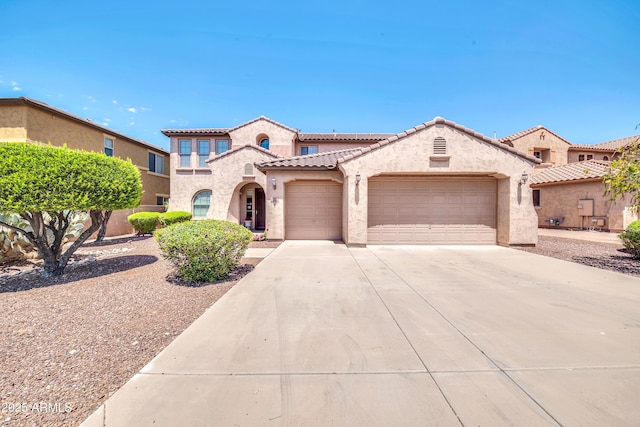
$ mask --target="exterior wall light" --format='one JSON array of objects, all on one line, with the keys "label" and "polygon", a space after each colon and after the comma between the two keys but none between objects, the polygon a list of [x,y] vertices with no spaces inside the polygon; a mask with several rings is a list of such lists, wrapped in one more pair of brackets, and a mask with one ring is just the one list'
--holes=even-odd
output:
[{"label": "exterior wall light", "polygon": [[357,172],[355,176],[355,179],[356,185],[360,185],[359,184],[361,180],[361,176],[359,172]]},{"label": "exterior wall light", "polygon": [[277,186],[276,185],[276,180],[274,176],[271,180],[272,186],[274,190],[275,190]]},{"label": "exterior wall light", "polygon": [[519,183],[521,185],[525,185],[528,180],[529,176],[526,171],[522,173]]}]

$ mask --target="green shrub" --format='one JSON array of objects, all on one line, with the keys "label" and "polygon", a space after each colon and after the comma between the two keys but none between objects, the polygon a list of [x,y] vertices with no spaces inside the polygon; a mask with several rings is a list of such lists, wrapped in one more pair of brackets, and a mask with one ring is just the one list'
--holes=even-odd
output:
[{"label": "green shrub", "polygon": [[134,229],[138,234],[152,234],[158,224],[160,213],[156,212],[139,212],[128,216],[127,219]]},{"label": "green shrub", "polygon": [[631,223],[627,229],[618,236],[622,241],[623,245],[628,253],[632,255],[634,259],[640,259],[640,221],[635,221]]},{"label": "green shrub", "polygon": [[172,212],[167,212],[160,214],[159,219],[160,223],[162,227],[166,227],[170,225],[191,220],[192,214],[188,212],[182,211],[170,211]]},{"label": "green shrub", "polygon": [[252,233],[241,225],[226,221],[216,220],[200,220],[180,223],[157,231],[154,236],[158,242],[163,255],[177,267],[179,276],[189,282],[209,282],[225,278],[236,267],[252,239]]}]

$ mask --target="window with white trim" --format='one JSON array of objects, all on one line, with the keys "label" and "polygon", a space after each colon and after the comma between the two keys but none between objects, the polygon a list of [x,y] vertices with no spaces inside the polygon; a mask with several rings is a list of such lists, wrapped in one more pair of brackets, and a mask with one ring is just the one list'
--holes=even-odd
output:
[{"label": "window with white trim", "polygon": [[198,150],[198,167],[208,167],[206,162],[209,157],[210,151],[210,140],[198,140],[197,148]]},{"label": "window with white trim", "polygon": [[149,171],[160,174],[164,174],[164,156],[159,155],[151,152],[149,152],[148,159],[148,165]]},{"label": "window with white trim", "polygon": [[112,157],[114,154],[114,138],[104,137],[104,153],[108,156]]},{"label": "window with white trim", "polygon": [[190,167],[191,161],[190,156],[191,158],[191,142],[190,138],[185,140],[179,140],[179,147],[180,167]]},{"label": "window with white trim", "polygon": [[193,200],[193,218],[206,218],[210,206],[211,200],[211,191],[202,191],[197,193]]},{"label": "window with white trim", "polygon": [[229,140],[216,140],[216,145],[215,150],[216,154],[221,154],[229,150]]},{"label": "window with white trim", "polygon": [[317,154],[318,152],[318,146],[302,146],[300,149],[300,154],[303,155]]}]

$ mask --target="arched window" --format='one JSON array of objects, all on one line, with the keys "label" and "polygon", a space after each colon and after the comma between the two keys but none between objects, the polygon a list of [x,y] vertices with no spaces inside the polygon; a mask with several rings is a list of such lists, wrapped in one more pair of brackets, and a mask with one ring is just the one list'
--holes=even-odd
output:
[{"label": "arched window", "polygon": [[253,170],[253,166],[251,163],[247,163],[244,167],[244,176],[253,176],[254,174]]},{"label": "arched window", "polygon": [[260,147],[261,147],[268,150],[269,148],[269,139],[268,137],[264,137],[260,139],[259,143]]},{"label": "arched window", "polygon": [[603,158],[604,161],[608,161],[609,159],[609,157],[605,155]]},{"label": "arched window", "polygon": [[447,150],[446,141],[443,137],[437,137],[434,139],[433,148],[433,154],[436,155],[445,155],[447,154]]},{"label": "arched window", "polygon": [[201,191],[194,197],[193,202],[193,218],[205,218],[209,209],[211,201],[211,191]]}]

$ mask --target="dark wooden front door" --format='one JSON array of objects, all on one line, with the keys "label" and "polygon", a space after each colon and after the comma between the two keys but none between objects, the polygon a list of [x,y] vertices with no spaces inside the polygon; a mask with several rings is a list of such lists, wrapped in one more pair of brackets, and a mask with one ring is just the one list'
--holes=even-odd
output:
[{"label": "dark wooden front door", "polygon": [[259,230],[265,230],[265,212],[266,208],[265,203],[265,195],[264,191],[260,188],[256,188],[255,193],[256,216],[255,219],[255,228]]}]

